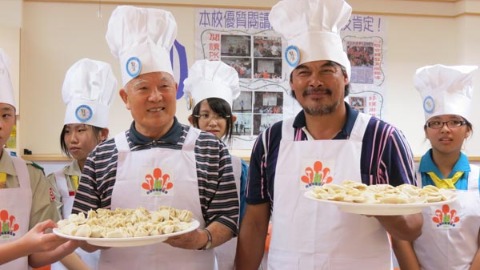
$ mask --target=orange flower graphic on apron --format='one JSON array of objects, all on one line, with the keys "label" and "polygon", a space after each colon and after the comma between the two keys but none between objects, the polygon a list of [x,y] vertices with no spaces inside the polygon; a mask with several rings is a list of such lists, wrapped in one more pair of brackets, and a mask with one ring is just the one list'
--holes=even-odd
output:
[{"label": "orange flower graphic on apron", "polygon": [[313,165],[313,167],[306,167],[305,170],[305,174],[301,177],[301,181],[306,184],[307,188],[311,186],[320,186],[324,184],[329,183],[333,181],[333,177],[330,175],[330,169],[327,167],[324,168],[322,162],[320,161],[315,161]]},{"label": "orange flower graphic on apron", "polygon": [[432,217],[432,221],[437,224],[437,227],[444,226],[450,226],[454,227],[460,220],[460,219],[457,215],[457,211],[454,209],[450,209],[449,205],[443,205],[441,210],[439,209],[435,210],[435,215],[436,216]]},{"label": "orange flower graphic on apron", "polygon": [[15,232],[19,230],[19,224],[15,222],[15,216],[11,215],[9,215],[8,211],[4,209],[0,211],[0,216],[1,238],[8,238],[11,236],[15,236]]},{"label": "orange flower graphic on apron", "polygon": [[154,193],[163,193],[167,194],[169,189],[173,188],[173,184],[170,180],[170,175],[165,173],[165,175],[160,168],[156,168],[153,170],[153,174],[148,174],[145,176],[145,180],[142,184],[142,188],[146,190],[147,194]]}]

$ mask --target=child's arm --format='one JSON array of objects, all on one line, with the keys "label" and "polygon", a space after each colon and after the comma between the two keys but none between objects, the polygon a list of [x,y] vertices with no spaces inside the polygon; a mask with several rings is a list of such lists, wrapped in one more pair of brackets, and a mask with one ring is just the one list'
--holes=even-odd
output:
[{"label": "child's arm", "polygon": [[39,223],[32,228],[32,229],[19,239],[15,241],[0,245],[0,254],[3,254],[0,257],[0,265],[16,259],[22,257],[29,255],[35,252],[39,252],[53,249],[57,247],[67,241],[67,240],[59,237],[51,233],[44,233],[45,230],[56,227],[56,223],[51,220],[47,220]]}]

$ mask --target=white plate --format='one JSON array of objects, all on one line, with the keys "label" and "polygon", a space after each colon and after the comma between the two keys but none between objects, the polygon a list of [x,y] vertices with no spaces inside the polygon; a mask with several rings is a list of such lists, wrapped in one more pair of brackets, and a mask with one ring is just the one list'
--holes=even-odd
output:
[{"label": "white plate", "polygon": [[422,209],[427,207],[448,204],[456,200],[456,196],[454,195],[449,199],[445,201],[430,203],[423,203],[401,204],[377,204],[355,203],[338,201],[319,199],[314,196],[311,190],[304,193],[305,197],[319,202],[326,203],[338,206],[340,210],[344,212],[357,214],[386,216],[403,215],[413,214],[422,212]]},{"label": "white plate", "polygon": [[79,240],[86,241],[92,245],[106,247],[130,247],[148,245],[162,242],[170,237],[179,235],[187,233],[192,231],[199,227],[200,223],[196,219],[189,223],[191,226],[186,230],[181,231],[168,234],[159,235],[153,236],[137,237],[121,238],[99,238],[81,237],[69,235],[60,232],[58,228],[53,228],[53,233],[61,237],[75,240]]}]

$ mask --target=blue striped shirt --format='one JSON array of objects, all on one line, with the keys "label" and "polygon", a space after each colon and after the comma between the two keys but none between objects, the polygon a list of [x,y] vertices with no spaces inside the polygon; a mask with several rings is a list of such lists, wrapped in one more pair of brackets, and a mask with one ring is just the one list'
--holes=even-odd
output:
[{"label": "blue striped shirt", "polygon": [[[391,125],[377,118],[372,117],[369,122],[364,135],[361,153],[360,166],[362,182],[368,185],[377,184],[390,184],[394,186],[400,185],[405,183],[412,184],[416,184],[416,177],[413,156],[410,148],[403,134],[397,129]],[[282,133],[282,121],[276,123],[266,130],[267,160],[265,158],[264,143],[260,135],[254,145],[250,160],[249,175],[247,186],[246,200],[248,204],[257,204],[269,202],[273,208],[275,171]],[[348,139],[352,130],[359,112],[353,109],[346,103],[345,104],[347,111],[347,120],[341,131],[336,135],[335,140],[341,140]],[[302,110],[296,117],[293,124],[295,134],[300,134],[300,136],[294,136],[296,140],[307,140],[307,136],[302,129],[306,124],[305,115]]]},{"label": "blue striped shirt", "polygon": [[[205,221],[207,225],[214,221],[220,222],[232,230],[236,236],[239,211],[238,197],[233,172],[230,154],[224,144],[213,135],[205,132],[201,132],[195,143],[194,155],[195,154],[201,210]],[[112,192],[115,184],[117,168],[118,152],[113,138],[98,145],[90,154],[85,163],[80,184],[75,197],[72,213],[85,212],[91,209],[110,208]],[[127,140],[131,151],[139,151],[158,147],[176,150],[181,150],[190,127],[181,124],[175,119],[174,125],[166,135],[156,141],[143,136],[134,129],[134,122],[126,133]]]}]

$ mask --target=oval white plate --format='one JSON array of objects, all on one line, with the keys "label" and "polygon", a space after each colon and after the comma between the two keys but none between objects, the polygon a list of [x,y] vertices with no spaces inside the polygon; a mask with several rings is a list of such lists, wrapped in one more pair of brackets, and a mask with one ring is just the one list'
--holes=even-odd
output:
[{"label": "oval white plate", "polygon": [[310,190],[306,192],[305,191],[304,196],[315,201],[325,203],[332,204],[338,206],[340,210],[344,212],[357,214],[370,215],[374,216],[377,215],[384,216],[405,215],[418,213],[422,212],[422,209],[428,207],[432,206],[448,204],[456,200],[456,196],[454,195],[449,199],[445,201],[429,203],[396,204],[377,204],[355,203],[338,201],[318,199],[313,195],[313,191]]},{"label": "oval white plate", "polygon": [[53,233],[61,237],[74,240],[79,240],[86,241],[92,245],[106,247],[130,247],[148,245],[162,242],[170,237],[179,235],[187,233],[192,231],[199,227],[200,223],[196,220],[192,220],[190,223],[191,226],[186,230],[181,231],[168,234],[157,235],[153,236],[138,237],[120,238],[95,238],[74,236],[65,234],[60,232],[58,228],[53,228]]}]

